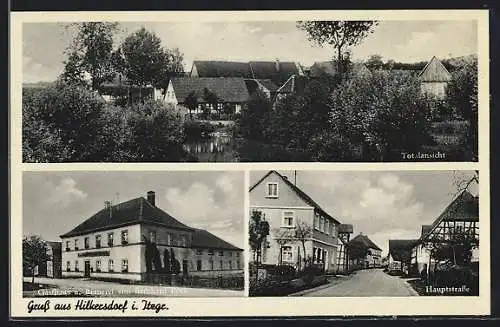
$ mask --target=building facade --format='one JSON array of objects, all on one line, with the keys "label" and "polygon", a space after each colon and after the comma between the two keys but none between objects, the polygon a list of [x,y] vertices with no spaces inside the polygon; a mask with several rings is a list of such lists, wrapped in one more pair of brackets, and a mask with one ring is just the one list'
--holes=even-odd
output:
[{"label": "building facade", "polygon": [[381,254],[382,250],[374,243],[367,236],[360,233],[355,237],[348,243],[348,247],[351,254],[349,258],[351,268],[355,269],[366,268],[373,268],[381,266]]},{"label": "building facade", "polygon": [[430,95],[438,99],[444,99],[446,96],[446,88],[448,83],[451,79],[451,75],[441,62],[434,56],[427,64],[419,74],[418,77],[421,87],[421,91],[426,94]]},{"label": "building facade", "polygon": [[[62,241],[62,277],[81,277],[134,280],[144,280],[149,273],[165,273],[173,261],[178,262],[179,273],[197,275],[203,274],[220,275],[243,271],[242,258],[242,250],[206,231],[189,227],[168,214],[156,205],[155,192],[149,191],[146,198],[140,197],[116,205],[106,202],[104,208],[67,233],[60,236]],[[210,254],[204,256],[205,251],[213,252],[218,251],[224,253],[217,266],[209,264]]]},{"label": "building facade", "polygon": [[307,262],[322,268],[329,273],[338,271],[340,242],[339,237],[339,228],[340,222],[327,213],[306,194],[286,177],[275,171],[270,171],[254,185],[250,189],[250,211],[259,211],[270,226],[270,233],[261,250],[261,263],[275,265],[290,265],[300,270]]}]

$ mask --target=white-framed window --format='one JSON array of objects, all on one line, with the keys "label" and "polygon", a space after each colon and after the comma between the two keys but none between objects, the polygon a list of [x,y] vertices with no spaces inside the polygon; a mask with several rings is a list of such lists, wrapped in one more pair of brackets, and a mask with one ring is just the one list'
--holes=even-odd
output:
[{"label": "white-framed window", "polygon": [[96,260],[96,272],[101,272],[101,260]]},{"label": "white-framed window", "polygon": [[79,243],[77,238],[76,240],[75,238],[74,243],[75,250],[78,250],[79,248]]},{"label": "white-framed window", "polygon": [[75,271],[78,272],[79,270],[79,261],[77,260],[75,260]]},{"label": "white-framed window", "polygon": [[108,270],[109,272],[113,272],[114,270],[114,263],[113,259],[109,259],[108,262]]},{"label": "white-framed window", "polygon": [[330,223],[328,219],[325,219],[325,226],[324,231],[326,234],[330,234]]},{"label": "white-framed window", "polygon": [[156,231],[151,231],[150,230],[149,235],[150,242],[155,243],[157,242],[157,235]]},{"label": "white-framed window", "polygon": [[111,232],[109,233],[108,234],[108,247],[113,247],[114,243],[114,234],[115,233]]},{"label": "white-framed window", "polygon": [[95,235],[95,240],[96,248],[100,248],[101,246],[101,236],[102,235],[99,234]]},{"label": "white-framed window", "polygon": [[84,240],[84,245],[85,249],[89,249],[90,246],[89,241],[89,237],[85,237]]},{"label": "white-framed window", "polygon": [[275,198],[279,197],[278,196],[278,183],[270,182],[268,183],[267,184],[267,193],[266,197]]},{"label": "white-framed window", "polygon": [[66,241],[66,251],[70,251],[70,241]]},{"label": "white-framed window", "polygon": [[122,272],[128,272],[128,259],[122,259],[121,268]]},{"label": "white-framed window", "polygon": [[290,246],[284,246],[281,248],[282,256],[282,261],[285,262],[293,262],[293,256],[292,247]]},{"label": "white-framed window", "polygon": [[295,222],[294,211],[283,211],[282,227],[295,227]]},{"label": "white-framed window", "polygon": [[128,230],[124,230],[122,231],[121,232],[121,244],[128,244]]},{"label": "white-framed window", "polygon": [[320,220],[318,213],[315,213],[314,218],[314,224],[313,222],[314,226],[313,225],[314,229],[318,230],[319,228],[319,218]]}]

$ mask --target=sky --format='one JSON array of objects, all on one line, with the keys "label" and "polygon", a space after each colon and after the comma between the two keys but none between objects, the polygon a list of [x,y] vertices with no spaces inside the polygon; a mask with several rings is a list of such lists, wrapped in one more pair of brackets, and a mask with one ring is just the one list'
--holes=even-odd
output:
[{"label": "sky", "polygon": [[[327,212],[342,223],[353,224],[354,232],[351,238],[360,233],[367,236],[383,250],[382,254],[386,255],[388,251],[388,239],[415,239],[419,237],[422,225],[431,224],[451,202],[457,193],[457,187],[454,181],[473,176],[473,172],[463,171],[458,172],[448,171],[354,171],[297,171],[297,185]],[[268,172],[258,171],[250,173],[250,185],[254,184]],[[294,181],[294,171],[278,171],[282,175],[287,176],[290,181]],[[477,195],[477,184],[472,184],[469,190],[472,194]]]},{"label": "sky", "polygon": [[[308,41],[306,33],[298,29],[295,22],[284,21],[274,22],[269,21],[257,22],[235,21],[237,22],[208,22],[140,23],[126,22],[120,24],[121,31],[116,36],[115,45],[120,44],[125,37],[142,26],[158,35],[162,41],[163,46],[169,48],[179,48],[184,55],[185,70],[190,71],[193,60],[217,60],[240,61],[267,60],[296,61],[308,67],[316,61],[330,60],[333,55],[332,49],[327,47],[322,48]],[[363,60],[374,54],[381,55],[384,60],[392,59],[401,62],[427,61],[435,56],[441,59],[477,53],[477,21],[381,21],[371,34],[359,45],[352,49],[352,59]],[[24,23],[23,28],[23,82],[53,81],[62,71],[65,58],[65,50],[71,42],[75,30],[67,29],[63,23]]]},{"label": "sky", "polygon": [[151,190],[156,192],[156,205],[183,223],[192,227],[204,229],[243,249],[246,238],[244,234],[244,176],[243,172],[185,171],[170,172],[166,171],[100,171],[83,172],[79,171],[69,171],[67,172],[24,172],[23,179],[23,235],[36,234],[49,241],[58,241],[60,235],[69,231],[104,207],[104,201],[109,200],[118,203],[142,196],[146,197],[146,192]]}]

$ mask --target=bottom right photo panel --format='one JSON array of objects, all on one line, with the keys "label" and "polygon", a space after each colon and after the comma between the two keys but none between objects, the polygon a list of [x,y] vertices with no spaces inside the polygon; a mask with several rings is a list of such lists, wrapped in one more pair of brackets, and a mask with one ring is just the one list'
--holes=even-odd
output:
[{"label": "bottom right photo panel", "polygon": [[272,171],[250,171],[248,238],[249,244],[249,296],[360,297],[454,296],[479,296],[479,172],[442,170],[378,171],[270,170]]}]

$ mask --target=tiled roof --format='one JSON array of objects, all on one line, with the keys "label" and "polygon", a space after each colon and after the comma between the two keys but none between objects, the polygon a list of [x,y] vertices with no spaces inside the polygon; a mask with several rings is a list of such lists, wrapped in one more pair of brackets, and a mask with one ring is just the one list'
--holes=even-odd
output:
[{"label": "tiled roof", "polygon": [[365,235],[361,234],[359,234],[349,242],[350,244],[355,243],[363,244],[366,248],[370,248],[378,250],[382,250]]},{"label": "tiled roof", "polygon": [[395,261],[409,261],[411,258],[411,252],[412,246],[415,241],[416,240],[389,240],[389,253]]},{"label": "tiled roof", "polygon": [[424,235],[422,235],[420,239],[423,240],[428,237],[437,226],[443,221],[460,221],[479,222],[479,199],[477,196],[473,196],[471,193],[466,190],[464,190],[453,200],[435,220]]},{"label": "tiled roof", "polygon": [[295,185],[292,183],[286,178],[277,172],[278,171],[271,170],[257,182],[251,187],[249,191],[251,191],[266,178],[272,173],[274,173],[278,175],[296,194],[303,200],[308,204],[313,207],[321,213],[326,216],[332,219],[338,224],[340,224],[340,222],[336,219],[330,215],[324,210],[309,196],[303,191]]},{"label": "tiled roof", "polygon": [[229,77],[250,78],[254,78],[251,72],[250,67],[247,63],[241,62],[219,61],[201,61],[197,60],[193,62],[193,66],[195,66],[199,77]]},{"label": "tiled roof", "polygon": [[176,78],[172,78],[171,80],[177,100],[181,103],[183,103],[187,96],[194,91],[198,96],[198,102],[204,102],[203,96],[205,88],[214,93],[225,102],[229,102],[240,103],[248,101],[250,97],[244,78],[226,78],[184,77],[178,77]]},{"label": "tiled roof", "polygon": [[250,61],[249,63],[251,70],[253,78],[260,79],[268,79],[272,80],[275,84],[280,85],[284,83],[293,75],[303,75],[302,69],[294,62],[268,61]]},{"label": "tiled roof", "polygon": [[192,236],[192,248],[205,248],[234,250],[238,250],[242,251],[243,250],[227,242],[205,230],[200,229],[196,229]]},{"label": "tiled roof", "polygon": [[441,62],[434,56],[427,64],[421,72],[420,72],[418,77],[421,82],[447,82],[451,80],[451,75]]},{"label": "tiled roof", "polygon": [[146,223],[159,225],[167,227],[179,229],[192,230],[192,228],[185,225],[174,218],[159,208],[150,204],[145,198],[140,197],[115,205],[111,206],[111,209],[104,208],[70,231],[60,236],[61,238],[82,235],[93,231],[104,230],[139,223]]}]

